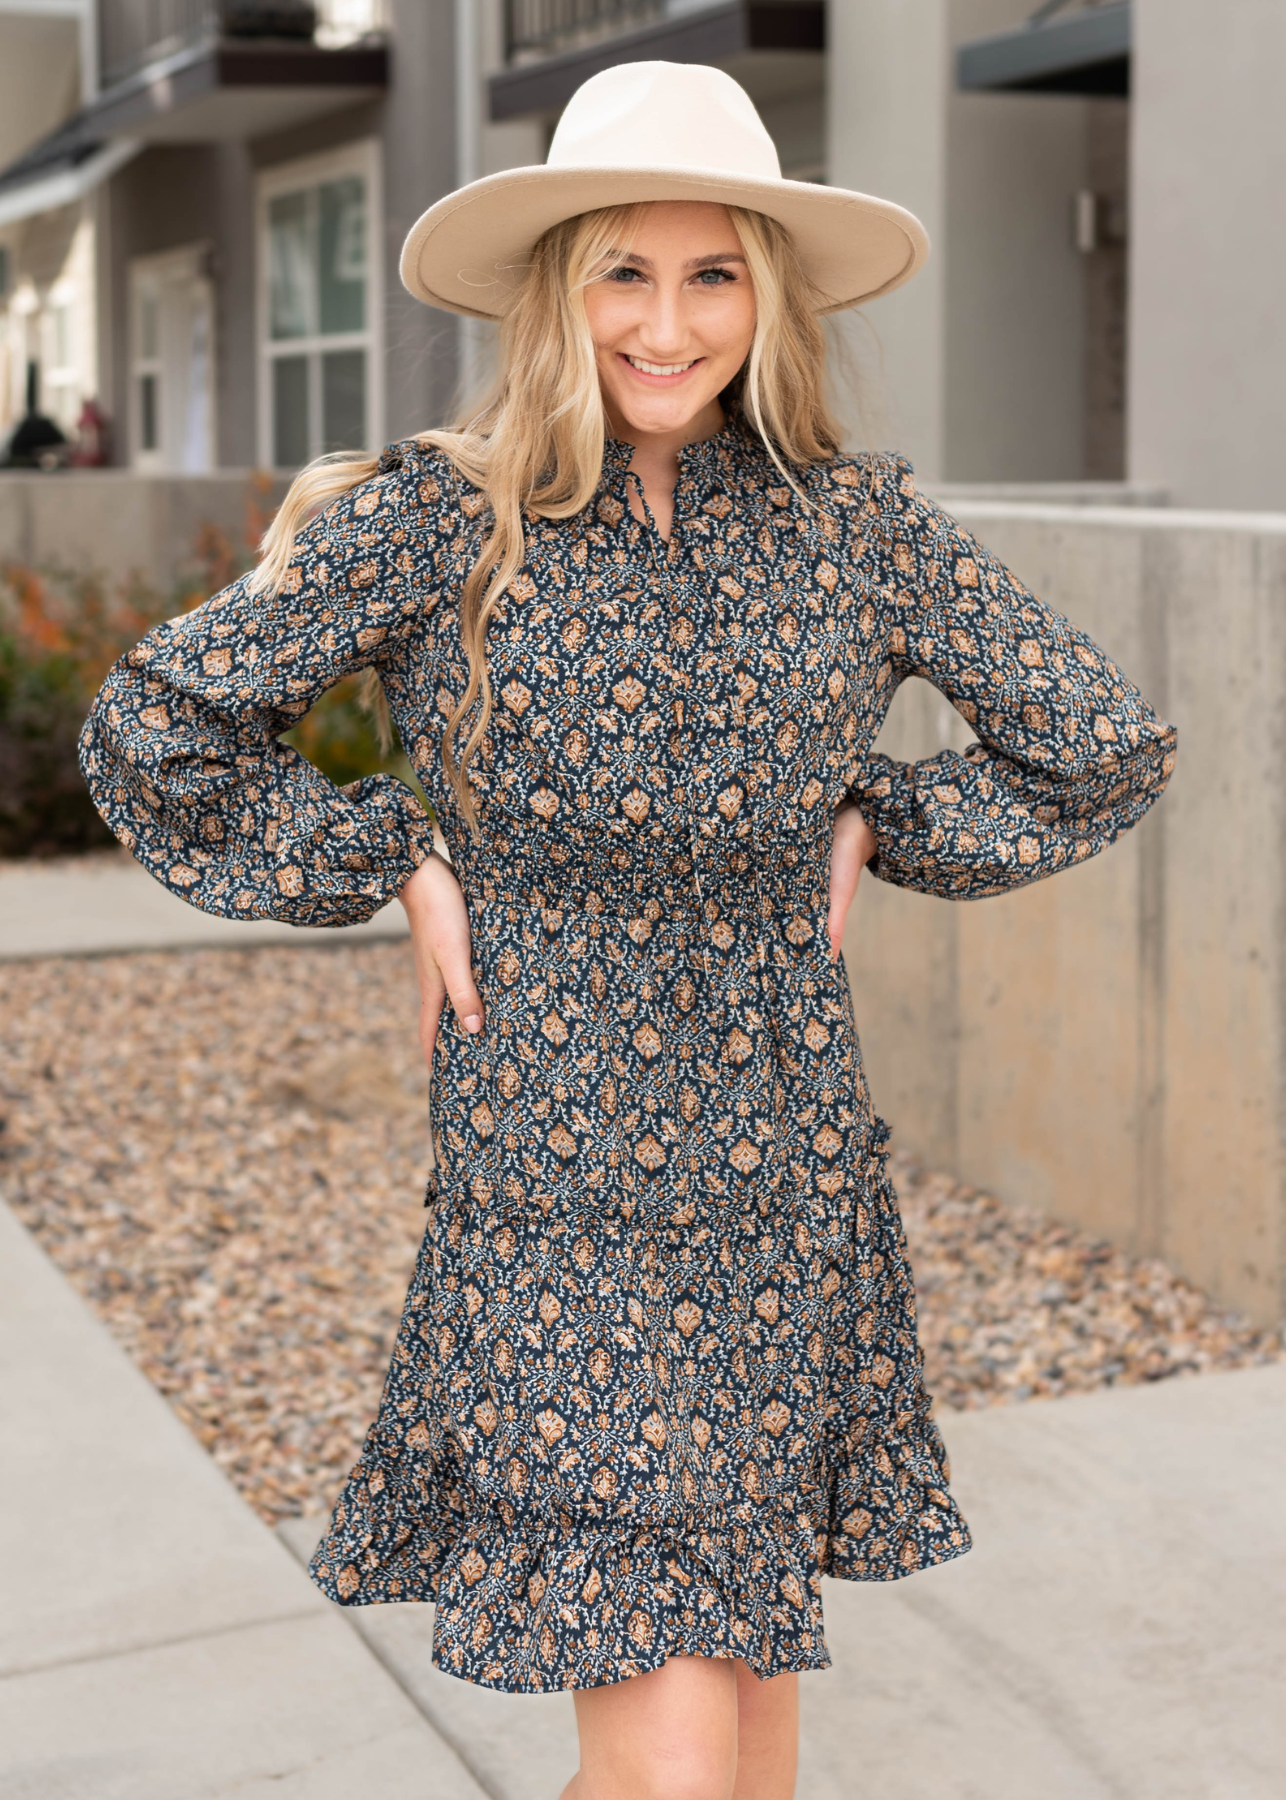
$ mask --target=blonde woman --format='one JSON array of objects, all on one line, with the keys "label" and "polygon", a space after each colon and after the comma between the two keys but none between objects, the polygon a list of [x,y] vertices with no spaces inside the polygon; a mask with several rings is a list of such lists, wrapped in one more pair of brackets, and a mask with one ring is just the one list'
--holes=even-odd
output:
[{"label": "blonde woman", "polygon": [[[570,103],[546,165],[477,182],[430,209],[407,241],[403,278],[429,303],[501,318],[501,369],[492,399],[456,427],[304,472],[286,500],[257,573],[150,636],[112,672],[85,732],[83,765],[105,817],[157,878],[208,911],[320,925],[361,921],[396,894],[412,925],[437,1156],[432,1212],[379,1413],[312,1565],[319,1585],[344,1605],[436,1599],[434,1660],[449,1673],[509,1692],[574,1689],[582,1757],[567,1800],[786,1800],[794,1788],[797,1671],[827,1667],[819,1577],[891,1580],[967,1550],[922,1375],[903,1237],[861,1065],[838,941],[859,872],[954,899],[999,893],[1086,859],[1136,821],[1165,785],[1174,738],[1108,659],[918,493],[896,457],[844,455],[823,395],[822,314],[897,285],[924,257],[921,227],[890,203],[780,179],[771,143],[743,91],[713,69],[645,63],[595,76]],[[325,688],[356,669],[373,670],[447,839],[448,866],[412,793],[388,776],[335,790],[278,738]],[[870,748],[898,682],[915,674],[936,684],[977,732],[971,750],[903,767]]]}]

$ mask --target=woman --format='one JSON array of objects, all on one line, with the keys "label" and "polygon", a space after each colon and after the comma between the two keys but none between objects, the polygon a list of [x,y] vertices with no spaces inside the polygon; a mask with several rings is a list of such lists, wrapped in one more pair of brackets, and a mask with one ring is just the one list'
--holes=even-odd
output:
[{"label": "woman", "polygon": [[[900,459],[843,455],[824,400],[820,314],[906,280],[926,251],[919,225],[891,204],[781,180],[770,141],[742,90],[718,71],[652,63],[595,76],[570,103],[546,165],[477,183],[432,208],[407,240],[403,278],[432,304],[502,316],[500,377],[492,400],[462,426],[303,473],[285,502],[257,574],[153,633],[113,671],[85,732],[84,767],[103,814],[153,874],[209,911],[319,925],[359,921],[398,894],[412,925],[437,1153],[433,1209],[377,1420],[314,1560],[315,1579],[341,1604],[437,1598],[435,1661],[462,1678],[513,1691],[574,1688],[583,1755],[574,1800],[782,1800],[794,1790],[797,1670],[826,1667],[819,1576],[889,1580],[967,1549],[924,1386],[904,1244],[860,1061],[838,941],[859,872],[957,899],[1001,892],[1087,858],[1140,818],[1168,777],[1174,739],[1109,660],[925,500]],[[386,776],[335,791],[277,738],[330,683],[358,668],[375,670],[452,853],[447,865],[411,792]],[[932,680],[977,731],[970,751],[902,767],[870,749],[898,681]]]}]

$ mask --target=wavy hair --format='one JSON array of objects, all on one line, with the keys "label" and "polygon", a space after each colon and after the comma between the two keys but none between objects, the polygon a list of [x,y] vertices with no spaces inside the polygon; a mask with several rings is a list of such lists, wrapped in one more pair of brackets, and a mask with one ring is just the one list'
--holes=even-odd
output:
[{"label": "wavy hair", "polygon": [[[583,213],[543,233],[520,274],[500,325],[499,373],[487,397],[449,428],[423,431],[415,441],[442,449],[465,479],[484,493],[488,504],[486,534],[460,596],[459,617],[469,679],[447,722],[442,741],[443,768],[472,831],[478,824],[467,772],[490,726],[492,699],[486,663],[487,627],[525,558],[524,513],[551,519],[570,518],[585,509],[601,480],[606,425],[584,295],[588,285],[622,263],[642,222],[647,202]],[[837,454],[841,434],[825,398],[825,342],[820,316],[827,303],[804,273],[790,235],[779,223],[755,211],[727,208],[744,253],[755,295],[756,319],[750,354],[721,399],[758,435],[786,483],[798,490],[797,472]],[[276,592],[285,577],[299,530],[318,510],[376,473],[379,458],[365,453],[338,453],[315,460],[296,477],[262,543],[262,560],[251,580],[252,592]],[[392,742],[387,705],[376,670],[369,670],[364,694],[377,711],[383,741]]]}]

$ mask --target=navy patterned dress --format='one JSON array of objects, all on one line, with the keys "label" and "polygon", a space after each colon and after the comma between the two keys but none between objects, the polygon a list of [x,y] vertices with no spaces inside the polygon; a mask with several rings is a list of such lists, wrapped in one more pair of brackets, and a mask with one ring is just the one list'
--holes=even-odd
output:
[{"label": "navy patterned dress", "polygon": [[[683,453],[670,544],[631,516],[628,445],[610,442],[596,499],[573,521],[528,521],[528,557],[488,635],[495,715],[474,775],[481,834],[467,831],[439,767],[442,726],[466,680],[456,603],[484,524],[484,501],[439,451],[408,441],[304,530],[282,592],[256,599],[242,582],[153,632],[112,671],[83,735],[83,768],[106,819],[152,874],[199,907],[226,916],[330,925],[363,920],[395,895],[430,847],[430,826],[410,790],[382,775],[337,791],[279,738],[330,683],[367,664],[379,669],[405,746],[438,814],[468,904],[486,1031],[476,1039],[445,1018],[430,1085],[437,1164],[428,1226],[378,1415],[312,1565],[323,1591],[347,1605],[436,1598],[435,1661],[450,1673],[512,1692],[610,1684],[681,1653],[740,1657],[759,1675],[826,1666],[819,1576],[888,1580],[959,1555],[969,1546],[924,1386],[904,1240],[860,1061],[845,970],[828,959],[826,919],[832,808],[852,793],[878,837],[877,877],[949,898],[995,895],[1085,860],[1134,823],[1162,791],[1175,739],[1104,653],[1036,600],[916,487],[895,457],[838,457],[804,474],[805,504],[736,424]],[[934,682],[975,729],[972,748],[902,767],[870,749],[898,682],[914,674]]]}]

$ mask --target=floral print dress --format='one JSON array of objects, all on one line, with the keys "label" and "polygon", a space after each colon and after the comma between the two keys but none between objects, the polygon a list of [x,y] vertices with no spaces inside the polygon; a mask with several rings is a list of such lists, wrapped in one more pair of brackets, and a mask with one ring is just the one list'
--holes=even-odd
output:
[{"label": "floral print dress", "polygon": [[[373,664],[446,838],[468,904],[486,1031],[474,1039],[445,1017],[430,1081],[436,1160],[429,1221],[379,1411],[312,1565],[323,1591],[345,1604],[436,1599],[434,1660],[450,1673],[511,1692],[609,1684],[683,1653],[740,1657],[759,1675],[827,1666],[819,1576],[887,1580],[957,1556],[969,1547],[923,1382],[906,1248],[862,1069],[845,969],[828,958],[826,919],[832,809],[852,793],[876,834],[878,878],[954,899],[998,894],[1087,859],[1141,817],[1168,779],[1175,739],[1109,659],[918,492],[903,460],[840,456],[802,475],[803,499],[737,424],[683,452],[670,543],[631,516],[629,446],[609,441],[597,497],[572,521],[528,521],[527,559],[488,635],[495,714],[473,777],[481,830],[471,836],[440,770],[441,729],[466,679],[456,603],[484,527],[484,500],[437,450],[409,441],[384,452],[379,472],[307,525],[279,595],[252,597],[243,581],[149,635],[110,674],[83,734],[83,767],[104,817],[157,879],[211,913],[319,926],[362,921],[393,897],[431,846],[430,824],[409,789],[385,775],[336,790],[279,738],[336,679]],[[870,749],[898,683],[912,674],[934,682],[974,727],[974,746],[904,767]]]}]

